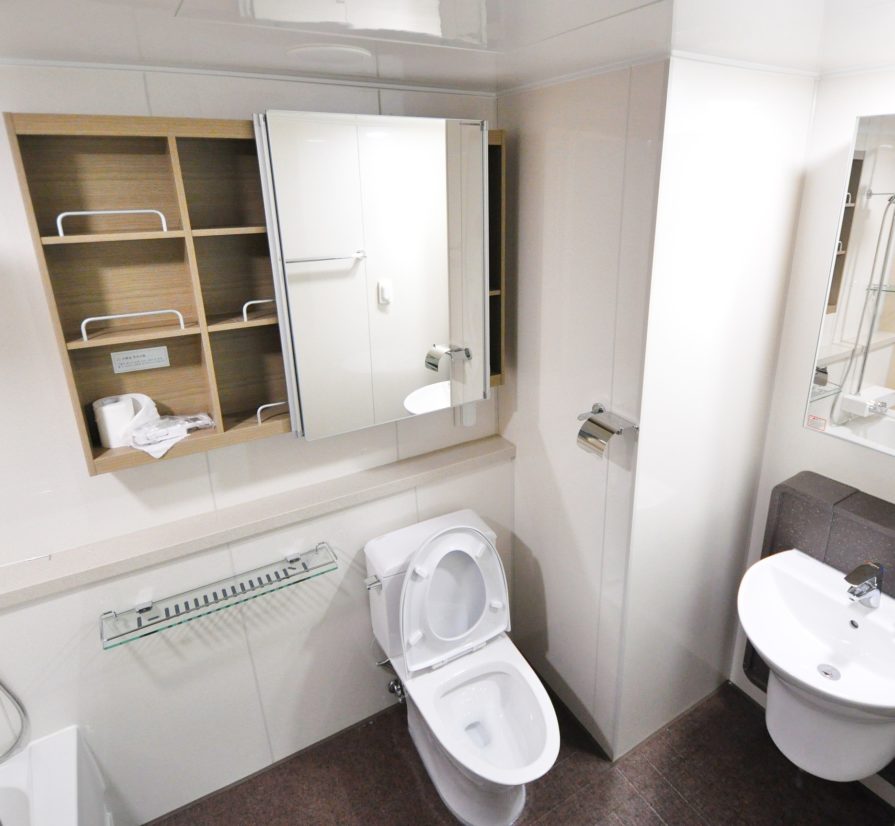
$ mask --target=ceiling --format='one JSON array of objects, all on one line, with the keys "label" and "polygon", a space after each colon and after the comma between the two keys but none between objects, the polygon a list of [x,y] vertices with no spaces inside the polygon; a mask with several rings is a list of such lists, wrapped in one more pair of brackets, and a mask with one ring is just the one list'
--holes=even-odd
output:
[{"label": "ceiling", "polygon": [[598,67],[668,54],[671,29],[671,0],[0,0],[0,60],[147,66],[273,74],[485,91],[508,89],[591,70]]}]

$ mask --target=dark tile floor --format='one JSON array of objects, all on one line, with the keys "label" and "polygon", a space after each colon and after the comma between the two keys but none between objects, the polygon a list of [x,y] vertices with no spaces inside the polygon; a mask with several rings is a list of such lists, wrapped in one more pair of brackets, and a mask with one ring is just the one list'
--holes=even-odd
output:
[{"label": "dark tile floor", "polygon": [[[776,749],[765,730],[762,710],[729,684],[613,765],[597,752],[588,737],[566,713],[560,712],[562,747],[554,769],[528,787],[528,802],[519,826],[535,824],[606,826],[779,826],[784,823],[800,826],[892,826],[895,812],[857,784],[829,783],[797,771]],[[403,707],[395,707],[244,781],[155,822],[154,826],[285,826],[325,824],[344,826],[454,824],[430,783],[408,735]]]}]

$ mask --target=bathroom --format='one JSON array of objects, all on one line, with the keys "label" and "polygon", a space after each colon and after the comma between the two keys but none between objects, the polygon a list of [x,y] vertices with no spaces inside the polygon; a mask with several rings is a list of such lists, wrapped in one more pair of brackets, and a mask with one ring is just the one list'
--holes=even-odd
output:
[{"label": "bathroom", "polygon": [[[0,822],[3,826],[404,823],[895,823],[895,774],[890,757],[860,774],[847,770],[865,750],[840,738],[832,749],[839,778],[793,752],[765,714],[772,661],[745,607],[747,571],[765,571],[799,548],[835,579],[835,597],[865,631],[888,617],[895,578],[842,582],[865,562],[886,566],[892,556],[895,447],[875,434],[886,426],[893,346],[886,332],[885,255],[895,177],[884,172],[895,124],[895,1],[588,0],[584,2],[268,0],[8,0],[0,9],[0,103],[8,134],[0,152],[0,251],[6,280],[0,418],[4,428],[0,562]],[[533,742],[525,773],[433,765],[448,735],[428,709],[424,686],[501,657],[512,665],[510,736]],[[443,530],[476,566],[440,579],[480,603],[495,635],[411,672],[397,605],[403,588],[430,572],[412,553],[432,553]],[[324,133],[350,135],[356,164],[284,163],[277,123],[316,147]],[[114,424],[151,412],[212,420],[144,419],[155,442],[111,447]],[[324,295],[347,272],[370,274],[372,310]],[[193,606],[286,569],[291,578],[213,611]],[[312,248],[289,255],[291,213],[314,225]],[[425,291],[403,276],[414,261],[437,284]],[[467,811],[491,781],[508,793]],[[487,748],[488,726],[466,727],[470,743]],[[314,283],[289,276],[289,265],[328,275]],[[400,232],[398,246],[377,243],[376,233]],[[389,155],[384,134],[410,136]],[[398,316],[409,345],[383,324]],[[423,165],[424,146],[448,163]],[[366,396],[351,382],[366,370]],[[92,406],[115,397],[115,412]]]}]

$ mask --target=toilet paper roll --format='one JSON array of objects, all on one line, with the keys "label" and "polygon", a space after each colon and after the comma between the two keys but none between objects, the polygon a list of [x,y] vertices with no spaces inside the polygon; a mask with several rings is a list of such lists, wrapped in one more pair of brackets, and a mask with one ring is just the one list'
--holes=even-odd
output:
[{"label": "toilet paper roll", "polygon": [[578,445],[583,449],[601,456],[604,454],[610,438],[614,435],[616,435],[615,431],[606,428],[595,418],[592,416],[585,420],[579,431],[577,438]]},{"label": "toilet paper roll", "polygon": [[134,418],[135,406],[134,399],[130,395],[105,397],[93,402],[94,415],[97,425],[102,446],[109,448],[126,446],[129,440],[130,426]]}]

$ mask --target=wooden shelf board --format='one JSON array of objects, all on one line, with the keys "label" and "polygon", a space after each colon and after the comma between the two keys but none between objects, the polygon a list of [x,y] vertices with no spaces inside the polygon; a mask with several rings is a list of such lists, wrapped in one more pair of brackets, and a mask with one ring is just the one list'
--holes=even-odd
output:
[{"label": "wooden shelf board", "polygon": [[135,241],[178,238],[183,238],[185,234],[183,230],[159,231],[146,231],[102,233],[61,236],[42,236],[41,241],[44,246],[69,244],[102,243],[120,241]]},{"label": "wooden shelf board", "polygon": [[68,350],[75,350],[113,345],[139,343],[143,342],[184,336],[199,335],[201,330],[197,324],[191,324],[182,329],[178,326],[148,327],[125,331],[113,329],[91,333],[88,342],[79,338],[65,343]]},{"label": "wooden shelf board", "polygon": [[257,410],[225,415],[224,420],[225,433],[239,433],[241,438],[246,437],[249,432],[257,432],[258,438],[279,433],[287,433],[291,431],[291,426],[288,408],[284,407],[266,411],[266,415],[260,426],[257,422]]},{"label": "wooden shelf board", "polygon": [[142,451],[127,447],[110,449],[99,447],[93,448],[93,459],[96,473],[101,474],[166,460],[265,437],[290,432],[291,428],[289,417],[287,413],[271,417],[258,426],[254,412],[226,416],[224,433],[216,429],[197,431],[175,445],[160,459],[156,459]]},{"label": "wooden shelf board", "polygon": [[490,377],[490,385],[491,387],[503,385],[503,375],[499,373],[497,374],[492,374]]},{"label": "wooden shelf board", "polygon": [[278,316],[274,313],[253,316],[250,314],[248,321],[244,321],[241,313],[234,315],[216,316],[209,319],[208,330],[212,333],[276,325],[278,324]]},{"label": "wooden shelf board", "polygon": [[192,228],[192,236],[199,237],[227,235],[265,234],[268,229],[264,226],[237,226],[235,227]]},{"label": "wooden shelf board", "polygon": [[501,295],[501,291],[500,289],[496,289],[494,290],[489,290],[489,297],[496,297]]}]

